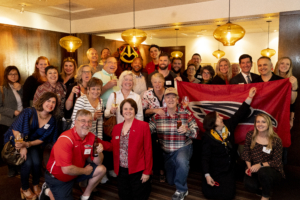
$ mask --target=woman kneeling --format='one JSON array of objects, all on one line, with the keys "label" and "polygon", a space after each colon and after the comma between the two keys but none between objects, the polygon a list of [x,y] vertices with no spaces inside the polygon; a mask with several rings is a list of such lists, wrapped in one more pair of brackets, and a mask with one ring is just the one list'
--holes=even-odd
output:
[{"label": "woman kneeling", "polygon": [[285,177],[283,169],[282,158],[282,145],[281,140],[278,136],[274,131],[272,125],[271,119],[265,114],[257,114],[254,125],[254,130],[247,133],[242,159],[246,162],[247,166],[246,173],[244,181],[245,187],[249,190],[261,196],[262,196],[261,200],[268,200],[270,196],[270,193],[275,183],[277,183],[280,181],[281,177]]}]

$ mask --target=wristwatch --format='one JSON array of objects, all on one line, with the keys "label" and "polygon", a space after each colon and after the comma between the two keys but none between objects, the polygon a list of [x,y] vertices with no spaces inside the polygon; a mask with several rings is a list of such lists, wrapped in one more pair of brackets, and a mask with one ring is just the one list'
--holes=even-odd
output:
[{"label": "wristwatch", "polygon": [[261,167],[264,167],[263,163],[260,163]]}]

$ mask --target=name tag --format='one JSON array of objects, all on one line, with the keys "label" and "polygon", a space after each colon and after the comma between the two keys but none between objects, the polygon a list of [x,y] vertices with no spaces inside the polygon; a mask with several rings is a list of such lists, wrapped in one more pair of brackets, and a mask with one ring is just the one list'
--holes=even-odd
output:
[{"label": "name tag", "polygon": [[266,147],[263,147],[263,152],[268,153],[266,154],[270,154],[271,151],[272,150]]},{"label": "name tag", "polygon": [[197,75],[197,79],[198,78],[202,79],[202,75]]},{"label": "name tag", "polygon": [[166,81],[166,85],[172,85],[172,81]]},{"label": "name tag", "polygon": [[237,83],[240,84],[245,84],[243,83]]},{"label": "name tag", "polygon": [[119,136],[116,136],[115,139],[119,139]]},{"label": "name tag", "polygon": [[44,129],[48,129],[50,126],[50,124],[45,124],[44,127]]},{"label": "name tag", "polygon": [[85,149],[84,154],[84,155],[88,155],[91,154],[91,149]]}]

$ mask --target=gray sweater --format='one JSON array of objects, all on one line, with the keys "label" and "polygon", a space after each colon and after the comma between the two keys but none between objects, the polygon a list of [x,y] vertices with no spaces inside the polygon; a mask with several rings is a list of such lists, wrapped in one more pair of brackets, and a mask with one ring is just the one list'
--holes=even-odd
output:
[{"label": "gray sweater", "polygon": [[[11,125],[16,117],[14,114],[15,110],[17,110],[17,101],[13,92],[11,88],[9,86],[8,88],[6,87],[0,86],[0,124],[8,126],[12,126]],[[22,100],[23,92],[23,86],[18,92]],[[3,94],[2,92],[3,90]],[[4,98],[3,96],[4,94]]]}]

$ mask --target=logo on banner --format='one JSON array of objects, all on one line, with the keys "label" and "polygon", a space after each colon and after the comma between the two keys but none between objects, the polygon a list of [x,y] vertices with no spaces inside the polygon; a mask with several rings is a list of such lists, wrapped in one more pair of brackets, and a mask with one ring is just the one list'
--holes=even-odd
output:
[{"label": "logo on banner", "polygon": [[[228,101],[194,101],[189,103],[189,107],[196,119],[197,118],[202,124],[207,113],[215,111],[228,118],[231,118],[236,112],[242,104],[242,103],[238,102]],[[246,119],[239,123],[240,124],[249,125],[253,125],[256,115],[263,113],[269,116],[272,122],[273,127],[277,128],[278,124],[277,120],[271,115],[263,110],[258,109],[254,109],[250,106],[251,112],[251,113]]]}]

